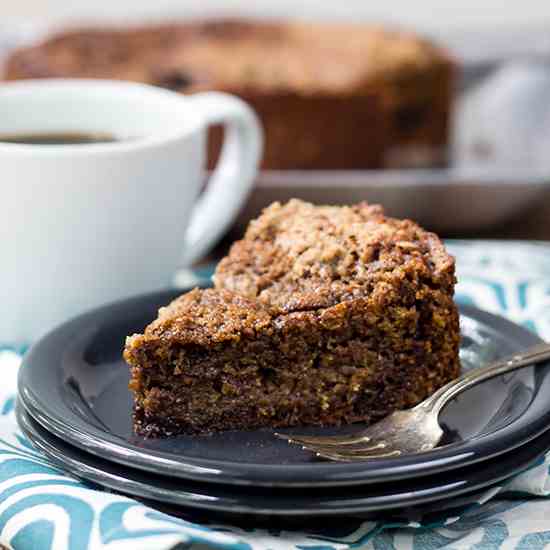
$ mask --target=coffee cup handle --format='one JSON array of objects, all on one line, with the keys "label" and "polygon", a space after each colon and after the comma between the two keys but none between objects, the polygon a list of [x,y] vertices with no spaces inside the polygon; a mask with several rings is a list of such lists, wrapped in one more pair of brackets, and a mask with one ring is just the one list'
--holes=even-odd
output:
[{"label": "coffee cup handle", "polygon": [[193,210],[185,238],[182,265],[187,267],[201,258],[232,223],[253,185],[263,150],[263,132],[257,117],[254,112],[245,102],[234,96],[219,92],[205,92],[186,98],[193,104],[191,108],[201,113],[205,126],[220,124],[224,126],[224,140],[220,156],[206,189],[198,200]]}]

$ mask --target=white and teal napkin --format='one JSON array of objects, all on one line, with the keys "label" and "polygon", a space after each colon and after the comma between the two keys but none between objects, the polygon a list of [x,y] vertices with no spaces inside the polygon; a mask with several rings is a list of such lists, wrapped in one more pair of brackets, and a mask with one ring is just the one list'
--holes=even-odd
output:
[{"label": "white and teal napkin", "polygon": [[[550,544],[550,454],[535,467],[496,488],[482,492],[474,498],[456,500],[442,510],[435,506],[413,517],[398,513],[383,517],[378,521],[363,521],[355,519],[319,522],[318,529],[301,532],[296,530],[248,528],[185,521],[159,512],[134,500],[81,483],[53,467],[19,432],[14,415],[14,397],[21,350],[12,349],[7,342],[0,350],[0,543],[17,550],[165,550],[193,545],[231,550],[289,549],[296,550],[394,549],[433,550],[441,548],[487,550],[506,549],[539,550]],[[457,258],[459,282],[457,294],[459,300],[505,316],[550,340],[550,245],[516,242],[453,241],[448,245]]]}]

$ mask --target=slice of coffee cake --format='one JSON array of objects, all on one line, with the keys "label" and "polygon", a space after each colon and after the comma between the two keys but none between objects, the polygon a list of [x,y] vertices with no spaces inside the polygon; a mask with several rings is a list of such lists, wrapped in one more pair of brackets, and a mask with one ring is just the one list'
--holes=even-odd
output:
[{"label": "slice of coffee cake", "polygon": [[158,318],[142,334],[129,337],[124,355],[132,370],[130,386],[135,396],[134,426],[137,433],[151,435],[210,432],[219,430],[300,425],[333,425],[378,419],[394,410],[412,406],[459,374],[459,322],[454,300],[454,261],[437,237],[412,222],[385,217],[381,208],[364,203],[349,207],[316,206],[295,200],[283,205],[275,203],[250,225],[244,239],[234,244],[229,255],[221,261],[215,274],[215,289],[194,289],[160,310]]}]

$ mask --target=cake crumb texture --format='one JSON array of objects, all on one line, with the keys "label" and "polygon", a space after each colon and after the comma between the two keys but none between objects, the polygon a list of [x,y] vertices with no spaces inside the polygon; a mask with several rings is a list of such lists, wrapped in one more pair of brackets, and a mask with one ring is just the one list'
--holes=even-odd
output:
[{"label": "cake crumb texture", "polygon": [[160,310],[159,315],[142,333],[128,338],[124,354],[132,372],[130,385],[135,397],[134,426],[137,433],[154,436],[182,433],[205,433],[222,430],[303,425],[333,426],[353,422],[372,422],[395,410],[412,407],[459,374],[459,320],[453,297],[455,280],[454,261],[436,235],[425,231],[412,221],[387,218],[380,206],[363,203],[347,207],[316,206],[295,199],[285,204],[274,203],[250,225],[243,239],[235,244],[216,269],[214,289],[194,289]]}]

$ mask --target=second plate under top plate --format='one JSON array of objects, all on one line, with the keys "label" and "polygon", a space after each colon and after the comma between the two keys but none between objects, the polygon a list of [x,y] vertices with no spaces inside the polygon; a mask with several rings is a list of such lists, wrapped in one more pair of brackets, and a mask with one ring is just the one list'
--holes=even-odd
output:
[{"label": "second plate under top plate", "polygon": [[[550,425],[550,365],[541,365],[496,378],[469,390],[450,403],[442,412],[440,419],[447,429],[447,445],[426,453],[363,463],[344,464],[321,462],[308,453],[275,438],[271,430],[235,431],[204,437],[185,436],[163,439],[144,439],[133,434],[131,423],[131,395],[127,388],[129,373],[120,355],[126,335],[142,330],[156,315],[158,309],[182,290],[161,292],[134,298],[100,308],[66,323],[35,345],[25,357],[19,376],[19,395],[22,404],[42,426],[65,441],[97,456],[144,470],[197,481],[244,485],[280,487],[306,487],[339,486],[383,482],[426,475],[461,467],[504,453],[536,437]],[[461,308],[462,343],[461,357],[464,368],[470,368],[537,343],[539,339],[527,330],[499,317],[466,306]],[[300,432],[329,434],[335,430],[306,430],[302,428]],[[357,425],[341,430],[352,432],[362,428]]]},{"label": "second plate under top plate", "polygon": [[58,467],[77,477],[126,494],[161,502],[170,506],[169,512],[179,514],[182,506],[189,510],[213,512],[234,518],[245,515],[248,527],[250,518],[281,516],[285,518],[300,518],[301,522],[318,516],[357,515],[363,517],[390,510],[395,514],[407,509],[409,517],[413,516],[409,508],[422,506],[422,516],[428,512],[426,506],[429,502],[439,512],[450,505],[456,509],[459,504],[455,497],[462,496],[461,506],[475,503],[480,490],[494,486],[536,464],[550,445],[550,433],[546,432],[528,444],[494,459],[450,472],[408,480],[364,486],[308,489],[277,489],[261,487],[244,487],[179,480],[126,467],[94,456],[68,444],[54,436],[35,422],[23,408],[17,406],[17,416],[20,427],[34,445]]}]

